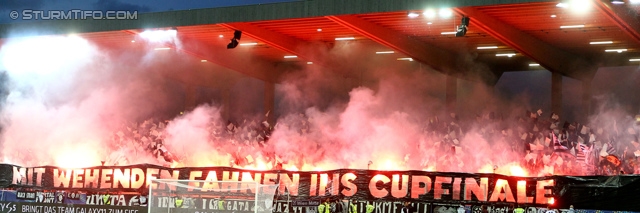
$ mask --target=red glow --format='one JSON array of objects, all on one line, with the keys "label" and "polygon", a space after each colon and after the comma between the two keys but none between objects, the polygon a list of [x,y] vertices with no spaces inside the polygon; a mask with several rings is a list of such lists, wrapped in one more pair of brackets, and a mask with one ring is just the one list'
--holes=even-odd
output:
[{"label": "red glow", "polygon": [[510,175],[514,176],[518,176],[523,177],[527,176],[527,172],[521,167],[517,165],[512,165],[510,168]]},{"label": "red glow", "polygon": [[81,145],[77,145],[76,147],[66,147],[62,149],[58,150],[56,157],[54,160],[56,165],[62,168],[71,169],[83,168],[88,167],[99,165],[101,160],[95,151],[95,150],[99,150],[93,147],[89,147]]},{"label": "red glow", "polygon": [[270,169],[269,165],[262,160],[260,159],[258,159],[255,164],[256,165],[249,165],[244,167],[244,169],[254,170],[263,171],[270,170]]},{"label": "red glow", "polygon": [[299,169],[294,165],[289,166],[285,167],[285,170],[292,171],[299,171]]},{"label": "red glow", "polygon": [[529,176],[529,172],[522,167],[517,163],[507,163],[509,164],[501,165],[497,165],[487,164],[481,167],[478,171],[480,173],[493,173],[511,176],[525,177]]}]

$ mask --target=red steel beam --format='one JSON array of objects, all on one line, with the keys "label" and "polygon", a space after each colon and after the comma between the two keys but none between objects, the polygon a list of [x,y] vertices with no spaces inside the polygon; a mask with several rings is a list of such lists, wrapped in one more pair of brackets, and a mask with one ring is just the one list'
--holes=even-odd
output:
[{"label": "red steel beam", "polygon": [[258,58],[252,55],[237,51],[229,50],[221,46],[220,47],[216,46],[212,47],[201,43],[196,40],[188,39],[181,39],[183,43],[181,50],[190,54],[195,55],[210,62],[214,63],[226,68],[237,71],[248,76],[253,77],[268,82],[276,82],[281,72],[276,69],[276,64],[266,60]]},{"label": "red steel beam", "polygon": [[[263,59],[257,58],[247,54],[237,51],[229,50],[222,46],[216,46],[212,47],[195,39],[189,38],[180,38],[181,43],[179,46],[173,45],[163,45],[170,47],[186,54],[191,55],[199,59],[207,61],[238,72],[254,78],[269,82],[276,82],[282,72],[276,68],[276,64]],[[124,31],[136,35],[138,35],[136,31]]]},{"label": "red steel beam", "polygon": [[327,68],[336,74],[342,75],[345,77],[354,77],[355,74],[348,72],[340,72],[342,64],[322,53],[328,52],[329,46],[321,43],[313,43],[305,41],[289,36],[262,28],[249,23],[225,23],[218,25],[234,30],[240,30],[243,34],[254,38],[266,44],[296,56],[304,61],[311,62],[315,65],[321,66]]},{"label": "red steel beam", "polygon": [[357,17],[349,15],[344,15],[340,16],[327,16],[327,18],[370,39],[404,54],[414,59],[430,66],[434,69],[448,75],[452,75],[475,81],[480,81],[492,85],[497,82],[499,76],[488,69],[472,70],[467,70],[468,67],[486,67],[484,66],[474,66],[470,64],[465,64],[464,60],[460,59],[456,53],[447,51],[403,34],[386,28]]},{"label": "red steel beam", "polygon": [[640,43],[640,21],[639,14],[629,8],[625,5],[614,5],[608,0],[596,0],[596,4],[599,10],[603,13],[623,31],[627,34],[637,42]]},{"label": "red steel beam", "polygon": [[500,41],[521,53],[536,61],[542,66],[552,72],[557,72],[569,77],[580,80],[591,80],[597,70],[597,65],[588,61],[580,56],[572,54],[542,41],[530,35],[519,30],[512,26],[502,22],[472,7],[464,7],[462,8],[454,8],[457,12],[466,16],[470,17],[470,25],[477,27]]},{"label": "red steel beam", "polygon": [[324,58],[315,54],[319,51],[313,51],[314,49],[320,47],[315,47],[310,43],[299,39],[258,27],[249,23],[226,23],[218,25],[234,30],[241,30],[243,35],[247,35],[256,39],[268,45],[297,56],[298,58],[313,62],[314,64],[325,65],[328,63],[322,59]]}]

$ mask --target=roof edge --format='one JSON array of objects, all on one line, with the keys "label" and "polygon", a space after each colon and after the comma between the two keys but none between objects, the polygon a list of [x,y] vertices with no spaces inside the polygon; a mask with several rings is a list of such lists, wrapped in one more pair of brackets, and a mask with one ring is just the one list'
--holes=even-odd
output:
[{"label": "roof edge", "polygon": [[381,0],[305,0],[299,1],[240,6],[172,11],[137,14],[137,20],[55,20],[0,24],[0,38],[29,35],[48,35],[126,30],[152,28],[161,28],[200,25],[225,23],[306,18],[333,15],[360,14],[415,10],[422,10],[426,8],[459,7],[525,3],[536,2],[547,2],[551,0],[488,0],[484,1],[472,0],[399,0],[395,1]]}]

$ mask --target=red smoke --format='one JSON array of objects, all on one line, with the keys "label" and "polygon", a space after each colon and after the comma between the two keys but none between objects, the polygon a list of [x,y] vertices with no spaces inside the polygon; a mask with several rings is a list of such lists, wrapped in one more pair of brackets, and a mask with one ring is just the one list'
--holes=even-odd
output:
[{"label": "red smoke", "polygon": [[[492,172],[520,176],[545,174],[526,171],[520,164],[525,156],[524,149],[515,149],[513,140],[523,133],[514,117],[524,115],[524,110],[534,108],[493,96],[493,90],[480,84],[464,82],[468,87],[459,90],[459,116],[445,113],[443,100],[445,76],[415,62],[402,62],[372,54],[369,46],[358,42],[342,43],[326,53],[327,58],[352,59],[335,67],[312,66],[288,75],[276,88],[278,121],[269,141],[263,144],[254,140],[258,135],[263,116],[248,115],[254,120],[238,120],[239,127],[234,139],[224,135],[227,123],[223,115],[222,102],[210,102],[178,116],[168,118],[169,123],[163,123],[164,117],[158,115],[176,114],[185,103],[179,84],[166,77],[168,73],[199,69],[200,61],[176,52],[161,52],[152,50],[152,46],[133,51],[124,52],[97,47],[77,38],[55,37],[61,41],[78,44],[78,48],[65,47],[77,55],[68,56],[55,51],[61,50],[37,42],[48,41],[54,38],[27,38],[23,40],[9,40],[0,51],[1,69],[6,70],[10,80],[7,84],[9,94],[2,110],[2,162],[28,166],[51,165],[66,167],[96,166],[105,160],[108,165],[146,163],[179,166],[232,166],[253,169],[276,169],[279,162],[284,169],[309,170],[349,168],[360,169],[445,171],[452,172]],[[148,150],[152,140],[150,135],[163,138],[166,149],[175,157],[176,163],[168,163]],[[47,55],[20,55],[15,52],[28,47],[34,41]],[[55,54],[57,59],[46,66],[29,66],[36,61],[43,61]],[[263,102],[249,102],[246,106],[260,106]],[[151,116],[159,119],[144,123]],[[244,97],[231,97],[240,101]]]}]

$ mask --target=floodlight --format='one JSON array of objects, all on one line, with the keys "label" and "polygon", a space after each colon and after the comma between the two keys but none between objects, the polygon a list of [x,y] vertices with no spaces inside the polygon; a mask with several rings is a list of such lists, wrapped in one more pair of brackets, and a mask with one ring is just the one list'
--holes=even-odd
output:
[{"label": "floodlight", "polygon": [[235,29],[233,38],[232,38],[230,43],[227,45],[227,49],[232,49],[238,46],[239,42],[237,41],[241,39],[241,36],[242,32],[238,30],[236,30]]}]

